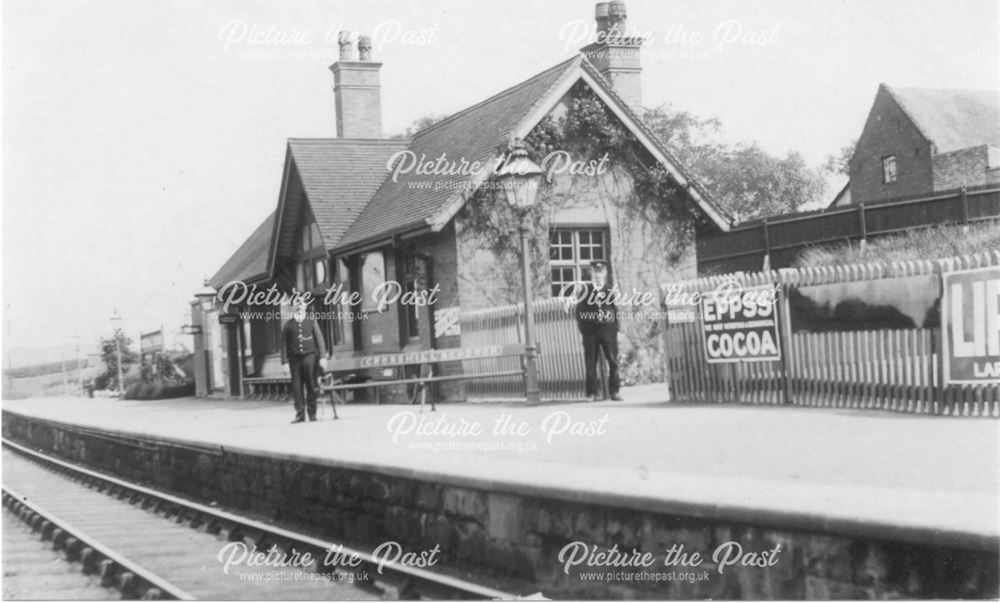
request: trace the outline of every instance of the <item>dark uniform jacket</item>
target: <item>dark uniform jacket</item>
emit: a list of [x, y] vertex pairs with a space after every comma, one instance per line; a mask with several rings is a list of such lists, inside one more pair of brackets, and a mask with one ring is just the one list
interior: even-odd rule
[[281, 341], [282, 362], [286, 363], [291, 355], [303, 356], [310, 354], [317, 354], [320, 358], [326, 355], [324, 339], [318, 324], [311, 318], [306, 317], [300, 322], [294, 319], [289, 320], [283, 325]]
[[575, 316], [579, 327], [598, 325], [607, 325], [614, 324], [617, 328], [618, 320], [617, 308], [613, 302], [610, 288], [607, 282], [602, 289], [596, 290], [592, 282], [582, 283], [584, 294], [575, 307]]

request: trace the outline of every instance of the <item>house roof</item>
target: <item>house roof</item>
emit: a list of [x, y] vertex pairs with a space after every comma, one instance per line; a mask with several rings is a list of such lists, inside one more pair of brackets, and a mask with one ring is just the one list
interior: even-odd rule
[[210, 284], [217, 289], [232, 281], [240, 280], [245, 282], [249, 282], [266, 277], [268, 273], [268, 256], [275, 215], [273, 211], [253, 232], [235, 252], [209, 280]]
[[[673, 156], [582, 54], [577, 55], [417, 133], [407, 148], [418, 161], [434, 161], [444, 153], [449, 163], [478, 161], [489, 167], [499, 156], [500, 151], [515, 135], [524, 136], [559, 101], [571, 85], [583, 77], [618, 110], [619, 114], [671, 169], [695, 200], [720, 227], [727, 229], [730, 217], [711, 201], [710, 195], [686, 173]], [[467, 185], [475, 179], [468, 175], [436, 175], [418, 174], [414, 170], [393, 180], [388, 174], [376, 193], [337, 245], [340, 250], [395, 232], [426, 227], [441, 228], [467, 198], [473, 187]]]
[[961, 90], [918, 88], [898, 88], [883, 85], [926, 138], [934, 144], [938, 154], [987, 144], [1000, 145], [1000, 90]]
[[826, 207], [826, 209], [830, 209], [848, 206], [851, 205], [851, 196], [850, 181], [847, 181]]
[[[582, 57], [576, 56], [550, 68], [490, 98], [463, 110], [419, 132], [413, 138], [408, 150], [419, 160], [422, 156], [429, 160], [437, 159], [444, 152], [449, 162], [469, 161], [487, 161], [496, 155], [498, 147], [510, 138], [511, 133], [538, 102], [578, 64]], [[456, 193], [455, 189], [442, 186], [438, 189], [414, 188], [425, 183], [436, 184], [444, 180], [465, 181], [463, 176], [432, 176], [416, 174], [414, 170], [409, 173], [400, 175], [395, 182], [385, 170], [380, 174], [386, 178], [371, 201], [358, 217], [340, 244], [346, 246], [412, 225], [426, 224], [426, 220], [437, 213]]]
[[379, 187], [386, 174], [386, 163], [393, 153], [405, 149], [410, 141], [406, 139], [289, 139], [285, 167], [292, 172], [291, 181], [284, 183], [278, 210], [279, 220], [275, 227], [276, 254], [283, 256], [290, 254], [295, 241], [294, 230], [303, 195], [308, 202], [326, 247], [330, 250], [337, 244]]
[[[715, 223], [725, 230], [732, 219], [712, 202], [709, 194], [692, 178], [582, 54], [578, 54], [522, 82], [418, 132], [410, 139], [289, 139], [285, 174], [274, 232], [271, 260], [294, 254], [295, 226], [303, 197], [310, 204], [327, 249], [345, 251], [404, 231], [427, 228], [435, 231], [444, 226], [467, 199], [479, 180], [492, 173], [492, 164], [513, 137], [523, 137], [559, 102], [572, 85], [583, 78], [669, 170]], [[477, 174], [418, 174], [416, 169], [393, 179], [387, 164], [392, 155], [405, 149], [418, 161], [434, 161], [444, 154], [448, 164], [464, 161], [487, 166]]]

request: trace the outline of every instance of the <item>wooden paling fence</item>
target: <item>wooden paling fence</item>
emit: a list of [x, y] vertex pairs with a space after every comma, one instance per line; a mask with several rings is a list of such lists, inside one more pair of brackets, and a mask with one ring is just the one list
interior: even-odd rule
[[664, 332], [672, 399], [711, 403], [722, 402], [856, 409], [872, 409], [920, 414], [1000, 417], [1000, 382], [966, 385], [944, 384], [940, 327], [819, 332], [792, 332], [788, 293], [791, 288], [937, 274], [941, 272], [1000, 265], [1000, 250], [987, 253], [944, 260], [901, 262], [808, 269], [795, 269], [708, 277], [676, 284], [676, 290], [709, 294], [724, 283], [735, 281], [744, 287], [777, 285], [781, 293], [777, 306], [782, 359], [778, 361], [707, 363], [700, 321], [668, 325]]
[[[538, 360], [540, 385], [543, 398], [560, 399], [576, 399], [584, 397], [584, 365], [581, 338], [572, 315], [566, 313], [561, 300], [553, 298], [536, 301], [533, 305], [537, 338], [542, 350]], [[462, 345], [470, 347], [524, 342], [523, 304], [463, 312], [460, 318]], [[524, 397], [523, 379], [515, 376], [469, 382], [466, 387], [467, 397], [474, 399], [515, 399]], [[478, 372], [513, 370], [519, 368], [520, 358], [506, 358], [463, 361], [463, 371]]]
[[871, 203], [856, 203], [850, 206], [784, 215], [738, 225], [727, 232], [712, 236], [699, 237], [697, 243], [698, 269], [700, 273], [759, 269], [767, 256], [772, 268], [790, 267], [805, 248], [823, 245], [842, 245], [848, 241], [866, 241], [914, 229], [946, 224], [969, 224], [1000, 219], [1000, 187], [991, 184], [926, 194], [888, 199]]

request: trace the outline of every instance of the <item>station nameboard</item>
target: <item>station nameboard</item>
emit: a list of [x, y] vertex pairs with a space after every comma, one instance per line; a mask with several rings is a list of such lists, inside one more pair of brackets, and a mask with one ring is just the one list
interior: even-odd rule
[[730, 288], [721, 288], [704, 296], [701, 302], [702, 329], [706, 360], [710, 363], [724, 363], [754, 361], [772, 361], [781, 360], [776, 308], [778, 296], [777, 289], [771, 286], [745, 287], [734, 286]]
[[525, 345], [518, 343], [512, 343], [470, 348], [453, 348], [433, 349], [347, 358], [337, 358], [328, 366], [328, 370], [337, 372], [395, 366], [492, 358], [520, 355], [525, 354]]
[[147, 333], [140, 333], [140, 349], [142, 353], [162, 351], [164, 346], [163, 335], [162, 329]]
[[1000, 383], [1000, 266], [942, 273], [943, 289], [941, 308], [941, 322], [943, 331], [944, 383], [949, 384], [973, 384]]

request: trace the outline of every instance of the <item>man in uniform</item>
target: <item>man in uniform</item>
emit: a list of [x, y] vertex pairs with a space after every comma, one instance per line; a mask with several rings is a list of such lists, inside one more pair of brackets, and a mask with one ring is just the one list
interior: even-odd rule
[[608, 263], [602, 260], [591, 261], [591, 282], [579, 284], [575, 291], [574, 299], [578, 300], [574, 311], [578, 327], [582, 335], [585, 360], [585, 390], [589, 401], [596, 401], [598, 392], [597, 365], [601, 352], [608, 363], [608, 386], [611, 399], [615, 401], [621, 401], [619, 375], [617, 336], [618, 330], [618, 312], [612, 297], [612, 289], [608, 283]]
[[307, 315], [308, 306], [304, 303], [298, 303], [291, 319], [282, 326], [282, 364], [290, 364], [295, 412], [295, 418], [292, 423], [304, 422], [306, 411], [310, 421], [315, 421], [317, 410], [316, 401], [317, 397], [316, 386], [318, 360], [325, 364], [325, 346], [321, 330], [313, 318]]

